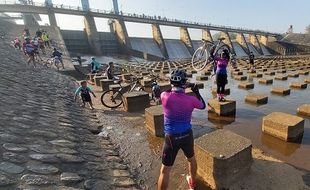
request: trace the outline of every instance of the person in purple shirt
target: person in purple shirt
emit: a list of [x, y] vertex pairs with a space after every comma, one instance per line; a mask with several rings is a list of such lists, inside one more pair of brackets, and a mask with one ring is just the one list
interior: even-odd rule
[[216, 69], [215, 74], [216, 72], [217, 93], [218, 100], [221, 101], [225, 101], [224, 94], [225, 96], [225, 86], [227, 83], [227, 66], [229, 62], [230, 58], [229, 51], [226, 49], [224, 49], [221, 53], [219, 57], [215, 57], [214, 60]]
[[189, 174], [186, 178], [190, 189], [194, 189], [195, 185], [195, 180], [196, 176], [197, 166], [196, 160], [194, 154], [194, 143], [191, 122], [192, 113], [194, 109], [205, 109], [206, 105], [204, 101], [199, 92], [197, 85], [190, 84], [191, 89], [196, 95], [196, 97], [185, 94], [185, 88], [188, 87], [186, 72], [182, 70], [176, 70], [171, 72], [170, 81], [172, 88], [170, 91], [166, 91], [161, 94], [161, 99], [163, 108], [164, 116], [164, 124], [165, 140], [163, 149], [162, 160], [162, 164], [158, 181], [158, 190], [165, 190], [168, 188], [169, 176], [171, 169], [173, 165], [178, 152], [181, 148], [188, 161], [189, 165]]

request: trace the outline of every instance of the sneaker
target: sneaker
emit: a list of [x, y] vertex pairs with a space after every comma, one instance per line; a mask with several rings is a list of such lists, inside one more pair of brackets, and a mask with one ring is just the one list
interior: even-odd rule
[[194, 190], [196, 186], [195, 183], [195, 181], [194, 183], [190, 175], [187, 175], [186, 178], [189, 188], [189, 190]]

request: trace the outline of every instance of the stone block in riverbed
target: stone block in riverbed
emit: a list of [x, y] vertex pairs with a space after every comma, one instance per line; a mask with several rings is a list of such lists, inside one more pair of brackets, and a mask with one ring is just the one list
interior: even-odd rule
[[161, 92], [169, 90], [172, 88], [170, 83], [159, 83], [160, 88]]
[[217, 130], [209, 134], [203, 136], [195, 140], [195, 154], [198, 166], [197, 172], [200, 177], [211, 186], [212, 189], [227, 189], [234, 183], [241, 179], [246, 177], [251, 167], [252, 161], [252, 144], [250, 140], [227, 130]]
[[302, 115], [310, 117], [310, 104], [306, 104], [299, 106], [297, 109], [297, 113]]
[[281, 95], [289, 95], [290, 93], [290, 89], [289, 88], [279, 87], [274, 87], [271, 89], [271, 93]]
[[215, 113], [220, 116], [224, 116], [235, 115], [236, 111], [236, 101], [232, 100], [227, 100], [223, 102], [219, 102], [218, 99], [209, 99], [208, 102], [208, 112], [212, 112]]
[[132, 92], [131, 92], [123, 94], [124, 98], [124, 107], [125, 111], [129, 112], [133, 112], [144, 111], [145, 109], [146, 108], [150, 106], [149, 94], [147, 92], [141, 91], [134, 91]]
[[254, 73], [249, 75], [252, 77], [260, 78], [264, 75], [262, 73]]
[[109, 85], [115, 84], [114, 83], [114, 81], [109, 79], [101, 79], [100, 81], [100, 85], [103, 91], [105, 91], [109, 90]]
[[268, 75], [275, 75], [275, 72], [273, 71], [268, 71], [270, 72], [266, 72], [263, 74]]
[[291, 88], [306, 89], [307, 88], [307, 84], [306, 83], [298, 82], [291, 82], [290, 86]]
[[[225, 88], [224, 94], [226, 95], [230, 95], [230, 88]], [[212, 94], [215, 95], [217, 94], [217, 88], [212, 88]]]
[[163, 137], [164, 135], [164, 118], [162, 105], [157, 105], [159, 106], [152, 106], [148, 108], [145, 109], [145, 120], [147, 129], [153, 134], [158, 137]]
[[273, 83], [273, 79], [272, 79], [263, 78], [259, 80], [259, 83], [262, 84], [272, 84]]
[[105, 76], [95, 76], [94, 78], [95, 84], [96, 86], [100, 86], [101, 85], [100, 80], [107, 79], [107, 77]]
[[287, 75], [276, 75], [275, 78], [277, 80], [287, 80], [288, 76], [287, 78]]
[[309, 73], [309, 71], [305, 71], [301, 70], [298, 72], [298, 74], [303, 75], [308, 75]]
[[250, 103], [257, 104], [267, 104], [268, 100], [268, 96], [267, 96], [260, 94], [250, 93], [252, 94], [248, 94], [245, 98], [245, 101]]
[[247, 76], [237, 75], [236, 74], [233, 78], [236, 80], [242, 81], [247, 80]]
[[208, 76], [204, 75], [200, 75], [202, 76], [196, 76], [196, 80], [201, 81], [207, 81], [208, 80]]
[[289, 72], [288, 77], [292, 77], [295, 78], [299, 77], [299, 74], [297, 73], [290, 73]]
[[242, 82], [241, 83], [240, 82], [238, 86], [239, 88], [248, 89], [253, 89], [254, 87], [254, 83], [248, 82]]
[[304, 130], [304, 119], [300, 117], [293, 115], [285, 113], [279, 112], [274, 112], [264, 117], [263, 118], [262, 127], [262, 131], [267, 134], [271, 135], [285, 141], [294, 141], [302, 137]]
[[305, 77], [304, 82], [309, 84], [310, 82], [310, 78], [306, 78]]

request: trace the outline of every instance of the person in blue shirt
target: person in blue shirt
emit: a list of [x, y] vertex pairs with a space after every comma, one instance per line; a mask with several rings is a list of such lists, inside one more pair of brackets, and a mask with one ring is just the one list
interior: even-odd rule
[[91, 92], [93, 96], [96, 97], [96, 96], [92, 90], [87, 86], [87, 82], [86, 81], [82, 81], [80, 84], [82, 85], [80, 87], [76, 89], [75, 94], [74, 100], [76, 101], [77, 96], [80, 94], [81, 98], [83, 102], [83, 105], [81, 106], [85, 107], [85, 104], [88, 103], [89, 103], [91, 109], [94, 109], [93, 106], [90, 94]]
[[101, 64], [100, 63], [96, 61], [94, 57], [91, 58], [91, 64], [90, 62], [91, 68], [91, 73], [97, 73], [100, 68], [101, 68]]
[[60, 52], [55, 48], [53, 49], [52, 58], [55, 58], [58, 59], [61, 63], [64, 70], [64, 64], [62, 58], [62, 53]]

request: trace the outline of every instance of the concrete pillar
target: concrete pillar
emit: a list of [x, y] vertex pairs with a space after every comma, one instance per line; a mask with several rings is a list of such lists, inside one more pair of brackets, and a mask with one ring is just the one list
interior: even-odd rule
[[193, 45], [191, 39], [187, 28], [185, 27], [180, 27], [180, 40], [185, 44], [191, 55], [193, 55], [194, 51]]
[[131, 45], [129, 37], [127, 31], [124, 21], [120, 18], [113, 20], [113, 27], [115, 32], [120, 45], [121, 45], [121, 49], [122, 47], [124, 51], [131, 49]]
[[32, 14], [28, 14], [24, 13], [23, 15], [24, 25], [29, 28], [38, 27], [39, 25], [35, 18]]
[[230, 37], [228, 32], [221, 32], [220, 35], [220, 37], [224, 37], [225, 39], [223, 42], [229, 46], [232, 53], [235, 53], [235, 51]]
[[261, 55], [263, 55], [262, 49], [258, 40], [257, 36], [254, 34], [249, 34], [249, 40], [251, 44], [255, 47], [256, 47], [256, 48]]
[[82, 7], [83, 11], [89, 11], [90, 7], [89, 9], [89, 0], [81, 0]]
[[159, 46], [160, 49], [162, 54], [165, 58], [169, 58], [167, 50], [165, 44], [160, 28], [158, 24], [152, 24], [152, 28], [153, 38]]
[[119, 14], [118, 1], [117, 0], [113, 0], [113, 4], [114, 12], [117, 14]]
[[268, 38], [268, 36], [266, 35], [261, 35], [260, 38], [260, 40], [259, 40], [261, 44], [264, 44], [262, 45], [267, 46], [269, 41]]
[[50, 10], [48, 11], [48, 15], [50, 26], [56, 27], [57, 25], [57, 23], [54, 11]]
[[94, 54], [95, 53], [97, 55], [101, 55], [102, 53], [100, 42], [100, 40], [99, 35], [97, 31], [95, 22], [94, 17], [88, 14], [84, 16], [84, 20], [85, 32], [86, 32], [89, 44]]
[[244, 35], [243, 33], [237, 33], [236, 40], [241, 46], [243, 48], [248, 55], [249, 53], [249, 48]]
[[203, 29], [202, 32], [202, 39], [213, 42], [213, 40], [210, 30], [206, 29]]

